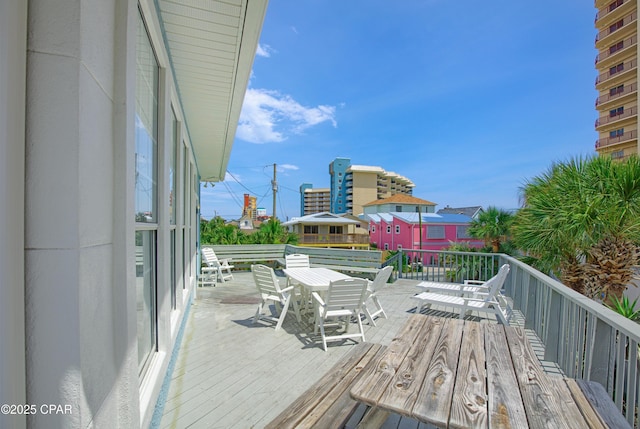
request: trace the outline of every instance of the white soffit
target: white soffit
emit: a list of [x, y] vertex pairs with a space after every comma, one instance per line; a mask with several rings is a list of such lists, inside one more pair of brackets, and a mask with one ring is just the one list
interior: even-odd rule
[[268, 0], [159, 0], [158, 4], [175, 77], [189, 135], [192, 143], [201, 180], [206, 181], [223, 181], [231, 152], [240, 113], [267, 6]]

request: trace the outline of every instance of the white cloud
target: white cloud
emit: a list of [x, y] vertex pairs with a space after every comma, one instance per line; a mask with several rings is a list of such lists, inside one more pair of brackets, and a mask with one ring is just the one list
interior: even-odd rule
[[288, 164], [278, 164], [278, 166], [282, 171], [287, 170], [299, 170], [299, 167], [294, 165]]
[[279, 142], [285, 140], [289, 134], [300, 134], [309, 127], [328, 121], [335, 127], [337, 126], [335, 118], [335, 106], [322, 105], [315, 107], [304, 107], [288, 95], [283, 95], [276, 91], [261, 89], [247, 89], [237, 131], [237, 138], [254, 143], [260, 143]]
[[263, 57], [270, 57], [272, 52], [275, 52], [275, 50], [271, 48], [271, 46], [264, 44], [258, 44], [257, 50], [256, 51], [256, 55]]

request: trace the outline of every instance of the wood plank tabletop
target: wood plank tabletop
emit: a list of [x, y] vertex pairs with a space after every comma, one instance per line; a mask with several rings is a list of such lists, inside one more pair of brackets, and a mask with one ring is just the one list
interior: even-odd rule
[[523, 329], [495, 324], [419, 315], [412, 315], [384, 353], [364, 366], [360, 379], [351, 388], [351, 397], [358, 401], [387, 412], [393, 412], [441, 427], [488, 428], [568, 428], [601, 427], [594, 423], [593, 411], [579, 389], [572, 389], [562, 377], [555, 377], [545, 374], [526, 337]]

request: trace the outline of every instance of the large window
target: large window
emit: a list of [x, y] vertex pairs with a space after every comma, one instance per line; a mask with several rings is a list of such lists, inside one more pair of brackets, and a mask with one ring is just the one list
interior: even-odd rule
[[159, 67], [142, 16], [139, 14], [136, 50], [136, 107], [135, 130], [135, 204], [136, 232], [135, 237], [137, 316], [138, 356], [138, 366], [140, 374], [144, 375], [152, 354], [157, 350], [156, 265], [157, 204], [157, 178], [158, 172], [157, 153], [158, 131], [158, 97]]
[[180, 134], [179, 124], [174, 111], [172, 109], [172, 134], [171, 145], [169, 151], [169, 188], [169, 212], [170, 234], [170, 279], [171, 301], [171, 309], [177, 309], [177, 289], [178, 279], [176, 266], [177, 262], [177, 243], [176, 234], [177, 201], [176, 197], [177, 179], [177, 152], [180, 139]]
[[303, 232], [304, 230], [304, 234], [317, 234], [319, 233], [318, 226], [316, 225], [304, 225]]
[[456, 228], [456, 235], [458, 239], [463, 239], [472, 238], [468, 232], [469, 225], [458, 225]]
[[427, 229], [427, 238], [432, 239], [444, 239], [445, 237], [445, 230], [444, 226], [436, 225], [429, 225]]

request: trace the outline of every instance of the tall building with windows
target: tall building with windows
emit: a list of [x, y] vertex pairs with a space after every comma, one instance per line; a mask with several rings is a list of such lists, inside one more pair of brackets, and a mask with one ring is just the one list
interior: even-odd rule
[[393, 172], [389, 172], [378, 166], [351, 165], [351, 160], [347, 158], [336, 158], [329, 164], [330, 182], [330, 212], [337, 214], [350, 214], [356, 216], [362, 214], [364, 205], [376, 200], [383, 199], [397, 194], [412, 195], [414, 184], [410, 179]]
[[[223, 1], [110, 0], [88, 1], [47, 0], [43, 1], [0, 1], [0, 205], [0, 404], [38, 404], [31, 413], [0, 413], [0, 428], [149, 428], [162, 407], [177, 351], [198, 283], [199, 257], [200, 183], [223, 181], [267, 6], [267, 0]], [[63, 412], [41, 412], [40, 405], [57, 404]]]
[[300, 186], [301, 200], [301, 206], [300, 215], [305, 216], [318, 213], [330, 212], [331, 203], [330, 194], [330, 188], [313, 188], [311, 184], [305, 183]]
[[346, 194], [347, 204], [346, 213], [358, 216], [363, 213], [365, 205], [373, 201], [387, 198], [397, 194], [408, 195], [412, 195], [414, 184], [410, 179], [393, 172], [389, 172], [378, 166], [350, 165], [347, 171], [344, 184], [344, 193]]
[[336, 158], [329, 164], [330, 184], [330, 212], [338, 214], [347, 212], [347, 202], [344, 184], [347, 169], [350, 165], [350, 159], [346, 158]]
[[638, 98], [637, 94], [638, 80], [638, 50], [637, 37], [638, 33], [637, 0], [596, 0], [595, 5], [598, 10], [595, 19], [597, 32], [595, 43], [598, 53], [595, 61], [597, 70], [596, 87], [599, 93], [596, 103], [598, 114], [595, 126], [599, 135], [596, 144], [596, 150], [601, 155], [606, 155], [616, 159], [621, 159], [640, 152], [638, 140]]

